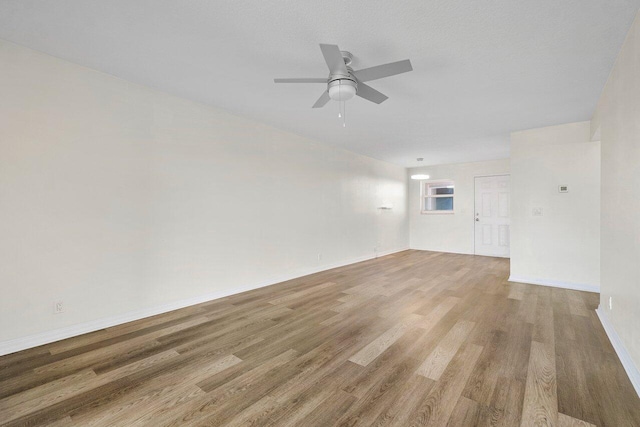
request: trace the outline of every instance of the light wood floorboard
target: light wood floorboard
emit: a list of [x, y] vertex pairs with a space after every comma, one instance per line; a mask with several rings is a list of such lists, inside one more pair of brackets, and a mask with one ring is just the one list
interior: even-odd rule
[[509, 282], [509, 261], [505, 259], [419, 251], [404, 252], [327, 271], [20, 352], [0, 358], [0, 426], [306, 426], [615, 426], [640, 426], [640, 402], [596, 316], [597, 294]]

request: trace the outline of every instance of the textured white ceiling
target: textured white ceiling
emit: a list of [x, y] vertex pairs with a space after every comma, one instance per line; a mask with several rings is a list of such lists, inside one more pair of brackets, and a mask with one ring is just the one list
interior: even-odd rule
[[[416, 166], [416, 157], [424, 157], [427, 165], [508, 157], [508, 135], [510, 131], [590, 119], [601, 90], [638, 8], [640, 0], [409, 0], [405, 1], [353, 0], [349, 1], [181, 0], [0, 0], [0, 38], [132, 81], [218, 107], [326, 143], [405, 166]], [[369, 83], [391, 98], [379, 106], [359, 98], [347, 102], [347, 129], [337, 119], [338, 103], [331, 102], [324, 109], [310, 109], [325, 88], [317, 84], [274, 85], [273, 77], [324, 77], [328, 74], [318, 43], [336, 44], [354, 54], [354, 69], [410, 58], [415, 71]]]

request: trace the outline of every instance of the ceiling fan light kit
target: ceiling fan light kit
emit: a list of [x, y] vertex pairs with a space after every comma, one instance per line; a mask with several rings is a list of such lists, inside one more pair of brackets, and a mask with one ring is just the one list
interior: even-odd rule
[[331, 99], [343, 103], [339, 116], [343, 118], [343, 126], [346, 126], [344, 119], [344, 102], [357, 96], [378, 104], [384, 102], [388, 97], [367, 85], [364, 82], [391, 76], [413, 70], [409, 60], [405, 60], [386, 64], [355, 71], [350, 67], [354, 56], [349, 52], [340, 50], [337, 45], [319, 44], [330, 73], [328, 78], [294, 78], [274, 79], [274, 83], [323, 83], [327, 85], [326, 89], [313, 106], [313, 108], [320, 108], [327, 104]]
[[328, 85], [328, 90], [329, 96], [332, 100], [339, 101], [346, 101], [353, 98], [356, 94], [357, 90], [357, 83], [350, 79], [338, 79], [331, 81]]

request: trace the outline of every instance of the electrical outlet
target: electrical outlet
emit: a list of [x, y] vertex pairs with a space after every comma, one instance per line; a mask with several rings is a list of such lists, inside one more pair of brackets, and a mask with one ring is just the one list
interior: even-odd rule
[[59, 314], [64, 312], [64, 306], [63, 301], [56, 301], [54, 305], [54, 314]]
[[543, 216], [543, 208], [541, 207], [534, 207], [532, 210], [532, 215], [535, 216]]
[[609, 300], [609, 310], [612, 310], [612, 298], [610, 295]]

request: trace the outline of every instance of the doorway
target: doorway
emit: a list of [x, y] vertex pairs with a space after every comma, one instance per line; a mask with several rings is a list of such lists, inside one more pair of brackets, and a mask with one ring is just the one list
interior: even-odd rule
[[487, 176], [475, 177], [474, 243], [475, 254], [485, 256], [510, 257], [510, 175]]

